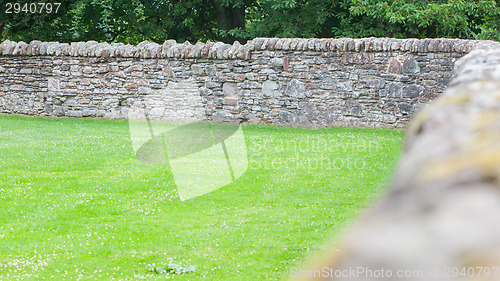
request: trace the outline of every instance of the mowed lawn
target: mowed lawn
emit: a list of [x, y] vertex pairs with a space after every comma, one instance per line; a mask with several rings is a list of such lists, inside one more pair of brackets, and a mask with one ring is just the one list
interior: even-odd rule
[[[321, 250], [383, 191], [398, 161], [404, 131], [399, 130], [335, 128], [313, 130], [264, 126], [243, 126], [248, 155], [249, 169], [233, 183], [208, 194], [185, 201], [180, 201], [169, 164], [147, 164], [137, 161], [134, 155], [126, 121], [85, 119], [0, 116], [0, 280], [43, 279], [129, 280], [143, 278], [150, 279], [172, 277], [176, 280], [285, 280], [290, 274], [290, 268], [298, 266], [313, 254]], [[197, 271], [183, 275], [155, 273], [151, 268], [168, 263], [195, 267]]]

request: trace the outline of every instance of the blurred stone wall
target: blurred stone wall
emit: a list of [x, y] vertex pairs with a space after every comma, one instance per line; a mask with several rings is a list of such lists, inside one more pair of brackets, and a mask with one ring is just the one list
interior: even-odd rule
[[[452, 75], [454, 62], [483, 42], [457, 39], [402, 39], [380, 38], [348, 39], [296, 39], [256, 38], [243, 45], [206, 42], [193, 45], [188, 42], [180, 44], [170, 40], [161, 45], [144, 41], [137, 46], [92, 42], [59, 43], [34, 41], [30, 43], [5, 41], [0, 46], [0, 113], [52, 116], [127, 118], [127, 111], [134, 103], [152, 96], [161, 102], [156, 104], [155, 113], [167, 120], [180, 122], [190, 120], [201, 112], [207, 120], [308, 127], [343, 126], [386, 127], [404, 127], [410, 116], [442, 93]], [[185, 93], [176, 85], [185, 85], [190, 93]], [[198, 94], [193, 94], [192, 88], [198, 88]]]
[[410, 280], [427, 281], [450, 280], [500, 280], [500, 42], [483, 42], [467, 55], [455, 63], [455, 76], [444, 93], [410, 121], [406, 134], [404, 151], [390, 189], [385, 195], [354, 224], [330, 250], [327, 255], [310, 266], [300, 269], [292, 268], [289, 276], [296, 280]]

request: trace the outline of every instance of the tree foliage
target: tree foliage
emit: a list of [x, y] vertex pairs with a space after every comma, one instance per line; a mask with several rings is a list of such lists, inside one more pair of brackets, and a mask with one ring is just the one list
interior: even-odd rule
[[[5, 13], [5, 4], [1, 7], [0, 22], [0, 40], [8, 39], [27, 42], [35, 40], [68, 42], [94, 40], [99, 41], [133, 43], [148, 40], [160, 43], [169, 38], [182, 42], [186, 40], [192, 41], [221, 40], [228, 42], [236, 40], [244, 41], [256, 37], [369, 37], [424, 38], [445, 37], [500, 40], [500, 1], [491, 0], [294, 0], [97, 0], [58, 0], [62, 3], [58, 13]], [[21, 4], [33, 2], [29, 0], [17, 0]]]
[[[174, 38], [180, 41], [189, 40], [205, 40], [216, 37], [212, 29], [215, 23], [212, 11], [208, 5], [203, 5], [202, 1], [123, 0], [58, 0], [63, 2], [58, 14], [37, 13], [33, 14], [28, 13], [10, 14], [2, 13], [0, 17], [0, 26], [3, 39], [24, 40], [24, 41], [39, 40], [45, 41], [56, 40], [61, 42], [82, 41], [92, 40], [112, 42], [137, 43], [143, 40], [162, 42], [167, 39]], [[27, 0], [20, 0], [21, 3], [31, 2]]]
[[399, 0], [389, 1], [367, 0], [354, 0], [353, 5], [350, 10], [353, 15], [368, 17], [380, 22], [381, 26], [385, 31], [388, 36], [397, 37], [414, 37], [418, 38], [431, 37], [478, 38], [486, 35], [485, 31], [495, 28], [497, 31], [500, 27], [499, 22], [500, 6], [496, 1], [488, 0], [441, 0], [413, 1]]

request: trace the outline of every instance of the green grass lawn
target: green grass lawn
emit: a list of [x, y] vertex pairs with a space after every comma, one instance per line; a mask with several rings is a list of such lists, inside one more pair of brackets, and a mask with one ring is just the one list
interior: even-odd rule
[[[132, 150], [127, 121], [117, 121], [90, 119], [59, 119], [34, 117], [0, 116], [0, 280], [29, 279], [33, 280], [50, 279], [130, 280], [140, 278], [150, 279], [172, 277], [176, 280], [281, 280], [289, 277], [290, 267], [299, 266], [310, 255], [323, 249], [330, 239], [353, 220], [384, 188], [399, 158], [403, 130], [333, 128], [316, 130], [263, 126], [243, 126], [248, 154], [249, 167], [245, 174], [233, 183], [208, 194], [185, 201], [180, 201], [168, 164], [147, 164], [137, 161]], [[182, 275], [154, 273], [150, 268], [169, 263], [196, 267], [196, 272]]]

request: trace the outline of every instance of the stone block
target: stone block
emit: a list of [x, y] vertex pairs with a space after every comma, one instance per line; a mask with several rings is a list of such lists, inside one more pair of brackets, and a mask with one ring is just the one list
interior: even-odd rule
[[388, 60], [388, 66], [387, 71], [388, 73], [401, 74], [403, 69], [403, 67], [400, 61], [397, 59], [393, 57]]
[[403, 63], [402, 68], [403, 73], [412, 73], [412, 74], [420, 72], [420, 68], [414, 56], [410, 55], [405, 59]]
[[281, 94], [279, 90], [279, 85], [276, 81], [266, 80], [262, 85], [262, 92], [264, 97], [271, 97], [276, 98], [274, 97], [279, 97]]
[[302, 82], [296, 79], [292, 79], [287, 85], [285, 91], [285, 95], [290, 97], [297, 98], [305, 98], [305, 84]]
[[411, 85], [403, 88], [403, 93], [405, 97], [412, 98], [418, 97], [422, 95], [425, 89], [424, 87], [417, 85]]
[[191, 70], [194, 76], [195, 75], [203, 75], [204, 73], [204, 67], [201, 65], [194, 64], [192, 65], [191, 66]]
[[408, 114], [413, 112], [413, 106], [411, 104], [405, 103], [399, 103], [398, 106], [399, 110], [404, 114]]
[[287, 123], [291, 123], [295, 121], [296, 120], [296, 116], [293, 114], [289, 112], [284, 110], [280, 110], [278, 115], [281, 121]]
[[238, 97], [231, 97], [227, 96], [229, 97], [224, 97], [223, 103], [224, 105], [233, 106], [237, 106], [238, 104]]
[[223, 84], [222, 89], [224, 96], [238, 96], [238, 88], [237, 83], [227, 82]]

